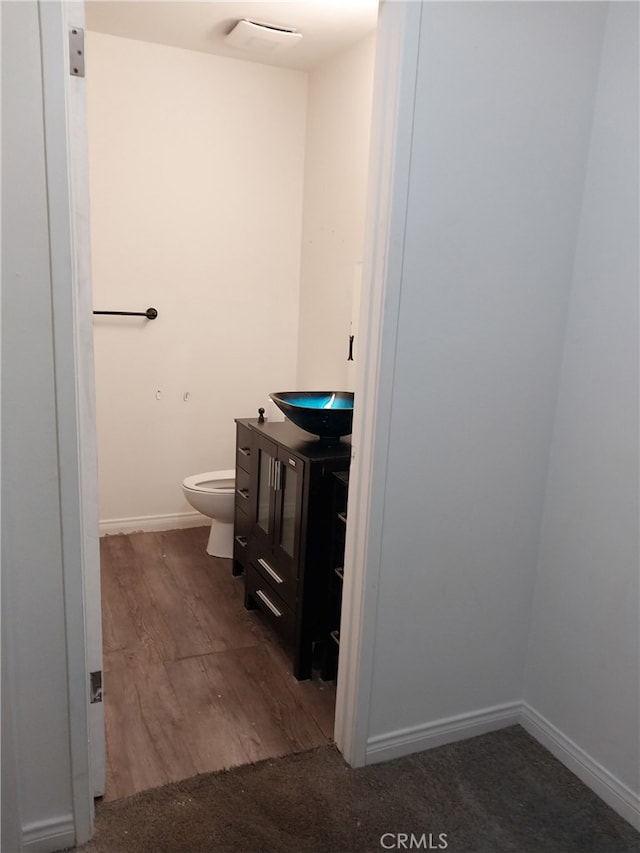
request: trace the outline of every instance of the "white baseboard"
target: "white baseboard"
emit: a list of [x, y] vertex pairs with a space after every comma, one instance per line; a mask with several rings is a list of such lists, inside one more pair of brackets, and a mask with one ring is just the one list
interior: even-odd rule
[[524, 729], [569, 769], [598, 796], [633, 826], [640, 831], [640, 797], [619, 780], [533, 708], [526, 703], [522, 703], [522, 709], [520, 722]]
[[369, 739], [367, 745], [365, 763], [369, 764], [390, 760], [449, 743], [483, 734], [516, 724], [520, 721], [521, 702], [514, 702], [455, 716], [373, 737]]
[[21, 848], [27, 853], [50, 853], [75, 846], [75, 835], [74, 818], [71, 813], [47, 820], [34, 822], [24, 826], [22, 832], [23, 843]]
[[99, 532], [100, 536], [120, 533], [149, 532], [203, 526], [210, 524], [210, 520], [198, 512], [186, 512], [175, 514], [166, 514], [127, 518], [100, 520], [99, 525]]

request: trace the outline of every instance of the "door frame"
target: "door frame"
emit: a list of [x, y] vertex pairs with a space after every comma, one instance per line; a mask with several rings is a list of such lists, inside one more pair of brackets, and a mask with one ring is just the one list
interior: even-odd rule
[[43, 97], [47, 191], [49, 212], [52, 291], [53, 337], [60, 484], [65, 622], [68, 682], [71, 779], [76, 844], [89, 839], [93, 830], [94, 798], [105, 792], [105, 764], [104, 707], [102, 701], [91, 702], [90, 672], [102, 672], [102, 634], [100, 600], [97, 451], [92, 312], [86, 91], [84, 78], [69, 75], [68, 31], [72, 26], [84, 29], [84, 4], [75, 0], [38, 0], [43, 78]]
[[371, 142], [363, 272], [358, 323], [360, 365], [356, 367], [354, 419], [347, 513], [349, 520], [346, 531], [343, 592], [334, 738], [341, 753], [353, 767], [368, 763], [369, 712], [374, 671], [375, 642], [389, 435], [392, 416], [394, 372], [402, 278], [404, 241], [419, 48], [420, 23], [423, 3], [410, 0], [382, 0], [379, 11], [374, 80]]
[[[352, 467], [345, 555], [345, 577], [336, 709], [335, 740], [346, 761], [354, 767], [367, 763], [369, 707], [374, 670], [374, 646], [388, 447], [392, 408], [396, 342], [401, 289], [403, 248], [422, 2], [382, 1], [379, 15], [374, 86], [365, 253], [359, 327], [361, 363], [357, 373], [352, 452]], [[104, 732], [91, 731], [88, 685], [91, 655], [96, 654], [100, 620], [96, 569], [97, 527], [97, 487], [95, 392], [92, 349], [88, 337], [92, 328], [85, 88], [68, 73], [67, 27], [84, 25], [84, 4], [67, 0], [38, 0], [42, 21], [42, 51], [50, 81], [44, 89], [45, 114], [51, 120], [52, 134], [47, 136], [47, 158], [58, 167], [56, 190], [50, 197], [51, 221], [61, 223], [52, 234], [52, 244], [60, 250], [57, 358], [70, 387], [58, 389], [58, 404], [68, 427], [63, 450], [72, 464], [68, 478], [69, 499], [63, 520], [69, 547], [65, 561], [66, 627], [69, 668], [70, 726], [76, 844], [85, 841], [92, 833], [94, 785], [91, 765], [104, 756]], [[89, 365], [78, 357], [90, 353]]]

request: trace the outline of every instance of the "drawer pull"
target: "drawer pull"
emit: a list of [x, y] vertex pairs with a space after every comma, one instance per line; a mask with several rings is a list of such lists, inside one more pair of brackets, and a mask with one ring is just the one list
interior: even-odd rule
[[347, 522], [347, 517], [346, 512], [338, 512], [337, 516], [342, 522], [346, 524]]
[[340, 634], [339, 630], [334, 630], [330, 632], [330, 636], [333, 640], [339, 647], [340, 643]]
[[249, 496], [249, 490], [247, 489], [236, 489], [236, 494], [246, 500]]
[[248, 542], [247, 538], [243, 536], [239, 535], [235, 535], [235, 541], [243, 548], [247, 547]]
[[251, 455], [251, 451], [249, 447], [238, 447], [238, 452], [241, 454], [246, 457], [250, 457]]
[[340, 580], [344, 582], [344, 568], [342, 567], [338, 567], [334, 569], [335, 573]]
[[262, 567], [277, 583], [282, 584], [284, 581], [272, 568], [263, 558], [258, 558], [258, 562]]
[[274, 605], [262, 590], [256, 589], [256, 594], [276, 617], [281, 617], [282, 615], [281, 611]]

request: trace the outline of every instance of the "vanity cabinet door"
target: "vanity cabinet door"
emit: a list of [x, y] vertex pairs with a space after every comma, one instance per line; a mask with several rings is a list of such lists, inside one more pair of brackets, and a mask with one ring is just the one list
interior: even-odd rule
[[284, 448], [279, 448], [276, 466], [275, 505], [274, 553], [278, 564], [290, 578], [297, 579], [300, 548], [304, 470], [304, 462]]
[[302, 496], [304, 472], [304, 461], [259, 435], [255, 442], [254, 467], [251, 491], [254, 501], [250, 556], [254, 566], [276, 590], [279, 596], [293, 608], [296, 602], [301, 532]]
[[277, 454], [278, 450], [277, 445], [261, 436], [257, 436], [254, 448], [255, 452], [253, 457], [251, 491], [253, 501], [252, 512], [252, 537], [257, 549], [270, 553], [272, 546], [275, 524], [275, 483]]

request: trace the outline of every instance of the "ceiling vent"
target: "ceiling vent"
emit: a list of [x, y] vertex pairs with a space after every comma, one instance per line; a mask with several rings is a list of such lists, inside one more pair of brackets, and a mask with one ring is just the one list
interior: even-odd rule
[[275, 25], [242, 19], [238, 21], [225, 38], [225, 42], [234, 47], [242, 49], [258, 50], [264, 52], [272, 52], [295, 46], [302, 39], [302, 34], [292, 29], [282, 27]]

